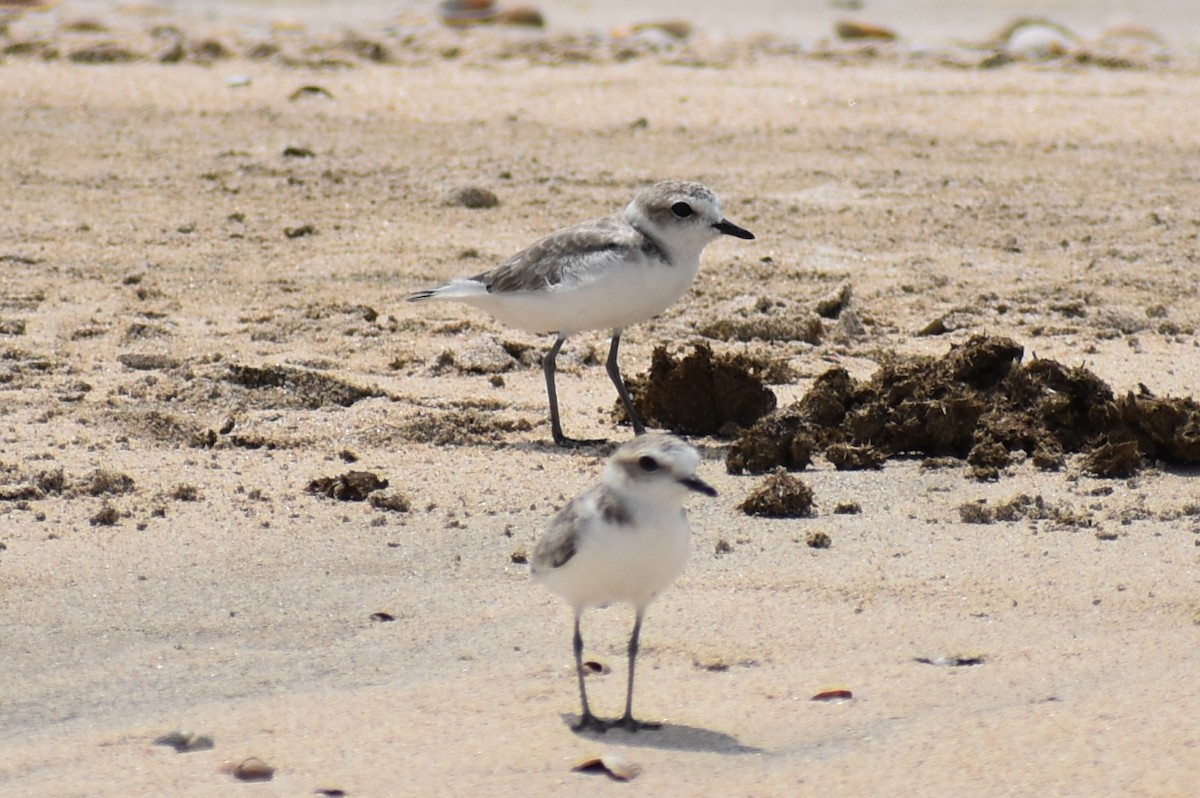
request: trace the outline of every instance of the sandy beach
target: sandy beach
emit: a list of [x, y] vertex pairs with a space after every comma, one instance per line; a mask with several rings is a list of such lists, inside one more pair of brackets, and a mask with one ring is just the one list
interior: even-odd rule
[[[105, 30], [74, 29], [66, 5], [52, 18], [13, 23], [0, 66], [0, 791], [19, 796], [231, 795], [535, 795], [597, 791], [671, 795], [1193, 795], [1199, 792], [1200, 506], [1195, 464], [1147, 459], [1121, 478], [1096, 477], [1075, 453], [1047, 471], [1023, 452], [983, 480], [959, 457], [890, 456], [880, 469], [838, 470], [821, 454], [796, 476], [813, 490], [814, 510], [801, 519], [747, 516], [738, 506], [766, 477], [726, 471], [733, 435], [688, 435], [718, 496], [689, 501], [694, 540], [687, 572], [648, 611], [638, 677], [638, 713], [665, 726], [641, 733], [575, 734], [570, 609], [530, 579], [525, 561], [558, 507], [591, 483], [629, 428], [615, 423], [603, 331], [571, 337], [558, 361], [564, 427], [613, 444], [570, 451], [551, 445], [540, 356], [551, 340], [510, 330], [468, 306], [406, 304], [408, 292], [486, 269], [559, 226], [620, 211], [642, 187], [666, 177], [703, 181], [719, 194], [725, 214], [758, 237], [711, 244], [693, 289], [663, 316], [626, 330], [620, 362], [629, 378], [647, 372], [656, 346], [679, 358], [701, 344], [766, 365], [779, 408], [790, 406], [833, 366], [862, 381], [901, 358], [944, 355], [978, 335], [1006, 336], [1034, 357], [1088, 370], [1120, 396], [1190, 397], [1199, 383], [1200, 73], [1195, 48], [1092, 41], [1056, 58], [999, 57], [990, 49], [831, 41], [803, 46], [764, 36], [614, 39], [565, 31], [454, 30], [407, 17], [400, 28], [319, 35], [98, 8]], [[616, 717], [623, 701], [628, 607], [587, 613], [588, 657], [612, 669], [588, 680], [597, 713]], [[775, 321], [805, 318], [831, 292], [843, 300], [810, 337], [713, 336], [714, 322], [764, 315]], [[311, 484], [360, 470], [389, 483], [362, 501], [331, 499]], [[631, 784], [570, 770], [581, 759], [617, 753], [641, 768]], [[274, 769], [271, 781], [239, 784], [229, 769], [254, 756]], [[183, 754], [153, 741], [174, 732], [207, 736], [213, 745]], [[465, 207], [462, 188], [491, 191], [495, 207]], [[848, 700], [812, 701], [830, 688], [851, 691]]]

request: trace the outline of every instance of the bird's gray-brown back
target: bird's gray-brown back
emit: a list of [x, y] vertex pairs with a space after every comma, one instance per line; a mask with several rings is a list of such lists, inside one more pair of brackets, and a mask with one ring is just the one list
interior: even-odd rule
[[619, 260], [625, 253], [638, 251], [665, 262], [666, 254], [659, 245], [636, 231], [620, 217], [611, 216], [581, 223], [555, 232], [535, 242], [500, 265], [471, 278], [484, 284], [489, 293], [508, 293], [524, 291], [540, 291], [568, 280], [574, 275], [595, 267], [599, 259]]

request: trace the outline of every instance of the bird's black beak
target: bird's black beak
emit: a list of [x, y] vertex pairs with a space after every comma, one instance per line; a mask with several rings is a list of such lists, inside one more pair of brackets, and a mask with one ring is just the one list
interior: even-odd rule
[[681, 480], [681, 483], [690, 490], [701, 493], [708, 496], [713, 497], [717, 496], [717, 491], [707, 483], [695, 476], [691, 476]]
[[755, 239], [754, 234], [735, 224], [724, 218], [713, 226], [722, 234], [737, 237], [742, 239], [751, 240]]

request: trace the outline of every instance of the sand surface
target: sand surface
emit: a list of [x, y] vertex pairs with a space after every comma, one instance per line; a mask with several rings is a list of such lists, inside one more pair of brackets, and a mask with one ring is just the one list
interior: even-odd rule
[[[838, 472], [822, 459], [800, 475], [816, 493], [813, 518], [751, 519], [736, 508], [761, 478], [725, 473], [726, 438], [693, 437], [718, 499], [692, 499], [693, 558], [684, 577], [651, 608], [643, 635], [637, 711], [666, 722], [659, 732], [576, 736], [569, 610], [530, 579], [522, 563], [558, 506], [595, 480], [610, 446], [565, 452], [551, 447], [538, 354], [549, 341], [508, 330], [468, 307], [407, 305], [406, 292], [487, 268], [554, 227], [619, 210], [645, 184], [667, 176], [705, 181], [721, 195], [726, 215], [759, 237], [712, 244], [692, 293], [664, 315], [627, 331], [621, 357], [626, 374], [644, 372], [656, 344], [687, 353], [707, 322], [765, 299], [803, 308], [849, 280], [854, 323], [828, 320], [820, 343], [707, 341], [719, 352], [749, 351], [786, 365], [795, 378], [772, 387], [785, 406], [834, 364], [864, 378], [893, 353], [939, 355], [978, 332], [1010, 336], [1034, 354], [1089, 368], [1120, 392], [1190, 395], [1200, 382], [1196, 267], [1200, 264], [1200, 72], [1179, 62], [1125, 70], [1056, 60], [986, 70], [870, 54], [830, 59], [751, 48], [545, 64], [525, 37], [518, 55], [484, 37], [464, 39], [462, 57], [439, 57], [442, 32], [424, 58], [323, 70], [234, 56], [213, 62], [90, 64], [15, 55], [0, 63], [0, 792], [26, 796], [223, 795], [535, 795], [586, 790], [665, 795], [1197, 795], [1200, 705], [1200, 502], [1194, 470], [1149, 465], [1131, 479], [1094, 479], [1071, 458], [1059, 473], [1018, 462], [989, 483], [967, 478], [964, 465], [892, 459], [882, 471]], [[562, 355], [559, 388], [568, 434], [624, 440], [603, 366], [604, 333], [573, 337]], [[613, 669], [589, 682], [597, 711], [614, 716], [623, 700], [627, 607], [587, 615], [588, 655]], [[963, 524], [959, 507], [1025, 493], [1079, 518]], [[388, 479], [392, 509], [308, 494], [308, 482], [358, 469]], [[569, 771], [576, 760], [617, 751], [643, 768], [631, 786]], [[276, 768], [273, 782], [240, 786], [222, 769], [254, 755]], [[151, 742], [172, 730], [211, 735], [213, 749], [182, 754]], [[442, 200], [465, 185], [493, 190], [499, 206], [472, 210]], [[847, 702], [809, 700], [831, 686], [854, 692]], [[805, 545], [814, 530], [831, 536], [827, 550]], [[860, 515], [833, 515], [839, 502], [859, 502]], [[330, 94], [288, 99], [305, 84]], [[945, 334], [916, 334], [940, 317]]]

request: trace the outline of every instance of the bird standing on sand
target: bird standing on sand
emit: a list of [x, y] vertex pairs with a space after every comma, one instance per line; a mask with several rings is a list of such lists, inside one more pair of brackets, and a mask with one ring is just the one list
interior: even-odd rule
[[556, 358], [568, 335], [597, 328], [613, 330], [606, 368], [638, 436], [645, 431], [620, 374], [618, 364], [619, 343], [624, 327], [656, 316], [680, 298], [695, 279], [703, 247], [723, 235], [753, 240], [754, 235], [723, 217], [716, 194], [702, 184], [672, 180], [659, 182], [639, 193], [620, 216], [607, 217], [564, 228], [542, 238], [490, 271], [408, 295], [408, 301], [443, 299], [462, 301], [488, 311], [504, 324], [532, 333], [553, 333], [557, 338], [543, 361], [554, 442], [561, 446], [592, 442], [568, 439], [562, 432], [555, 383]]
[[[681, 503], [690, 491], [716, 496], [716, 491], [694, 473], [701, 458], [695, 449], [675, 437], [659, 433], [640, 436], [621, 446], [606, 465], [601, 483], [578, 495], [559, 512], [534, 550], [530, 574], [570, 604], [574, 612], [573, 647], [582, 711], [576, 730], [604, 731], [615, 725], [631, 731], [660, 726], [635, 720], [632, 711], [634, 673], [642, 622], [647, 606], [683, 572], [689, 554], [691, 529]], [[584, 608], [626, 601], [634, 606], [635, 620], [628, 646], [628, 681], [624, 715], [616, 721], [603, 721], [592, 714], [587, 698], [582, 660], [583, 644], [579, 623]]]

